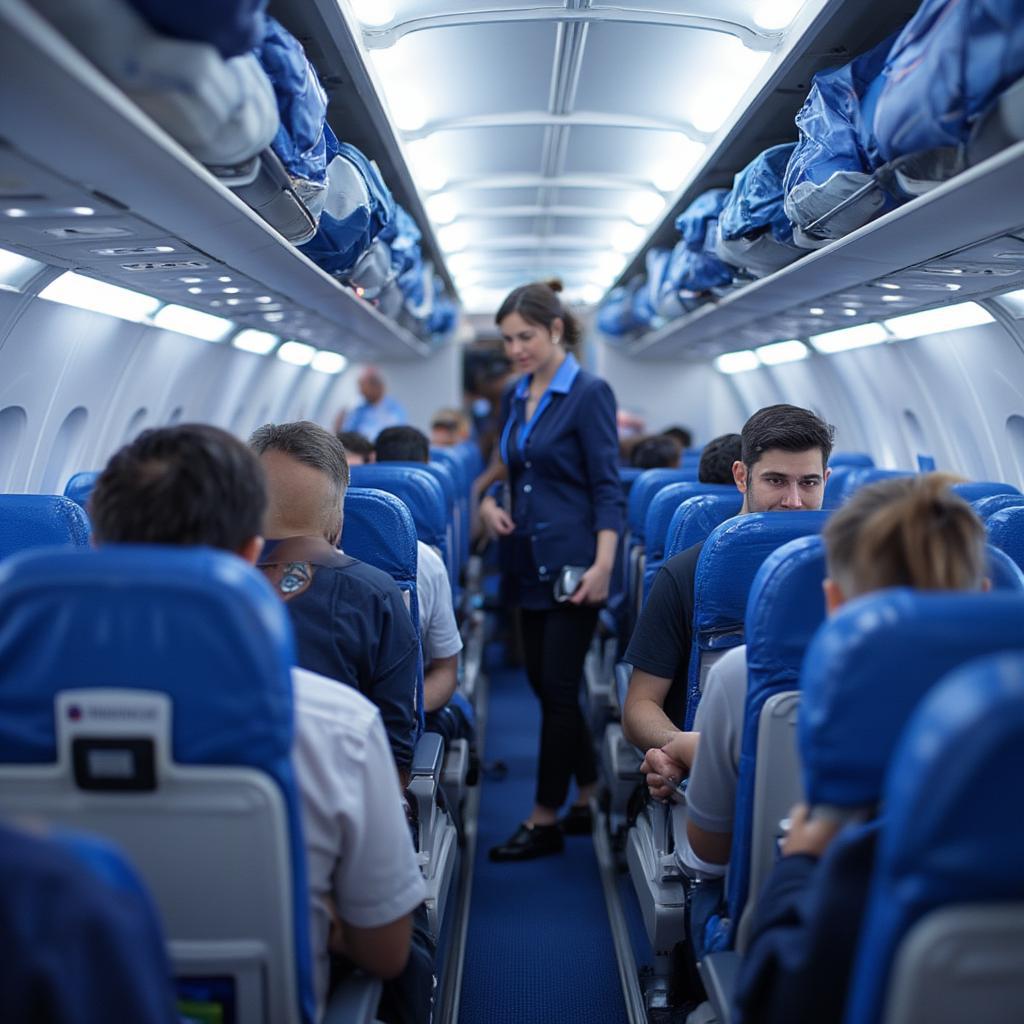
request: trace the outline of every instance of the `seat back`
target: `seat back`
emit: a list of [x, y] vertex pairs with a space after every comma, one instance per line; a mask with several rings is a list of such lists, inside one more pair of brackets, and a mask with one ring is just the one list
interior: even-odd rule
[[352, 487], [377, 489], [393, 494], [403, 502], [411, 513], [418, 539], [439, 551], [451, 578], [454, 572], [454, 547], [450, 520], [447, 511], [443, 487], [424, 464], [395, 462], [353, 466], [351, 472]]
[[855, 491], [864, 486], [884, 480], [914, 475], [911, 470], [894, 470], [869, 467], [842, 467], [834, 471], [826, 485], [826, 495], [823, 507], [830, 509], [837, 508], [852, 496]]
[[687, 499], [675, 509], [666, 532], [664, 561], [699, 542], [704, 541], [718, 525], [739, 514], [742, 504], [742, 495], [733, 488], [731, 492], [707, 494]]
[[1000, 1024], [1018, 1019], [1024, 995], [1021, 951], [1024, 947], [1024, 807], [1016, 781], [1024, 777], [1024, 659], [1017, 634], [1018, 651], [966, 663], [933, 687], [910, 718], [893, 756], [885, 780], [883, 800], [885, 810], [871, 890], [850, 991], [846, 1024], [868, 1024], [879, 1020], [937, 1024], [976, 1020]]
[[640, 474], [645, 471], [635, 467], [627, 467], [623, 466], [619, 468], [619, 474], [620, 482], [623, 488], [623, 492], [627, 499], [631, 493], [633, 485]]
[[454, 488], [454, 496], [457, 513], [457, 550], [459, 567], [464, 566], [468, 560], [470, 552], [471, 516], [471, 493], [474, 477], [470, 449], [463, 446], [452, 447], [430, 447], [430, 463], [447, 468], [451, 475]]
[[1018, 567], [1024, 568], [1024, 506], [1016, 506], [1003, 509], [990, 515], [986, 522], [986, 527], [990, 543], [1001, 550], [1013, 560]]
[[87, 552], [30, 551], [6, 561], [0, 574], [0, 814], [34, 816], [112, 838], [129, 854], [158, 903], [178, 975], [193, 980], [226, 978], [237, 1019], [312, 1023], [314, 1013], [304, 848], [291, 756], [293, 639], [287, 613], [262, 576], [234, 555], [203, 549], [115, 546]]
[[19, 552], [34, 548], [58, 546], [86, 547], [90, 537], [90, 524], [82, 507], [69, 498], [53, 495], [0, 494], [0, 560]]
[[996, 496], [1015, 496], [1024, 502], [1024, 498], [1018, 488], [1006, 483], [989, 481], [970, 481], [952, 485], [951, 490], [969, 503]]
[[1005, 508], [1024, 506], [1024, 495], [1004, 493], [1000, 493], [980, 498], [971, 502], [974, 511], [982, 521], [986, 522], [991, 515]]
[[726, 651], [744, 642], [744, 621], [750, 589], [758, 570], [767, 557], [779, 547], [796, 538], [819, 533], [827, 519], [827, 513], [818, 511], [755, 513], [730, 519], [714, 529], [704, 544], [696, 570], [694, 592], [693, 638], [690, 659], [685, 728], [691, 729], [707, 673], [714, 662]]
[[81, 507], [87, 509], [89, 499], [100, 474], [98, 471], [84, 471], [73, 474], [69, 479], [64, 490], [64, 496], [69, 498]]
[[853, 451], [833, 451], [829, 458], [829, 466], [834, 470], [840, 467], [846, 467], [869, 468], [874, 467], [875, 463], [871, 455], [865, 452]]

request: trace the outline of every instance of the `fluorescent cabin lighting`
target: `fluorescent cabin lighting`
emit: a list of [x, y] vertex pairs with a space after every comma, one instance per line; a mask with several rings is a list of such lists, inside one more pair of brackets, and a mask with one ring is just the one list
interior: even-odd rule
[[582, 288], [580, 294], [583, 301], [589, 304], [594, 304], [600, 301], [604, 294], [604, 290], [601, 286], [593, 284], [588, 284]]
[[968, 302], [951, 306], [915, 313], [885, 321], [885, 327], [898, 338], [909, 339], [946, 332], [993, 322], [993, 317], [977, 303]]
[[1007, 310], [1015, 320], [1024, 318], [1024, 290], [1018, 290], [1003, 294], [996, 297], [1001, 306]]
[[886, 341], [889, 335], [880, 323], [868, 323], [813, 336], [809, 339], [811, 344], [821, 354], [830, 354], [880, 343]]
[[10, 289], [18, 290], [33, 277], [45, 265], [41, 262], [27, 258], [6, 250], [0, 249], [0, 286]]
[[670, 151], [666, 157], [655, 165], [650, 181], [658, 191], [665, 193], [675, 192], [681, 185], [687, 176], [703, 155], [706, 148], [704, 144], [680, 133], [673, 136]]
[[327, 374], [339, 374], [347, 367], [348, 361], [344, 355], [333, 351], [319, 350], [312, 358], [311, 365], [314, 370]]
[[438, 193], [428, 197], [425, 204], [428, 215], [435, 224], [445, 225], [455, 220], [457, 213], [455, 201], [452, 196], [444, 193]]
[[469, 240], [469, 233], [464, 224], [450, 224], [440, 229], [437, 234], [439, 244], [446, 253], [454, 253], [465, 249]]
[[760, 365], [759, 356], [752, 350], [742, 350], [721, 355], [714, 360], [714, 366], [720, 372], [726, 374], [734, 374], [755, 369]]
[[395, 14], [393, 5], [387, 0], [352, 0], [352, 7], [357, 19], [366, 27], [382, 27], [393, 21]]
[[435, 140], [427, 138], [410, 141], [405, 146], [405, 152], [410, 169], [417, 183], [425, 192], [436, 192], [444, 188], [448, 180], [448, 175], [443, 162], [438, 155]]
[[636, 250], [644, 240], [644, 233], [643, 229], [633, 224], [621, 224], [614, 228], [610, 237], [612, 246], [619, 252], [627, 254]]
[[298, 341], [291, 340], [283, 343], [277, 351], [276, 357], [288, 363], [298, 366], [306, 366], [310, 364], [317, 350], [312, 346]]
[[798, 340], [787, 340], [757, 347], [755, 351], [761, 362], [765, 365], [771, 366], [798, 361], [808, 357], [810, 351], [805, 344]]
[[717, 78], [707, 83], [706, 91], [698, 87], [689, 95], [689, 116], [692, 124], [699, 131], [711, 134], [718, 131], [736, 109], [744, 95], [762, 70], [769, 56], [768, 52], [751, 50], [734, 36], [726, 36], [717, 44], [723, 52], [716, 52], [716, 58], [730, 71], [729, 78]]
[[158, 327], [187, 335], [210, 342], [220, 342], [233, 330], [234, 324], [229, 320], [183, 306], [171, 304], [163, 307], [153, 318], [153, 324]]
[[144, 321], [159, 308], [162, 300], [71, 272], [66, 272], [48, 285], [40, 294], [40, 298], [102, 313], [126, 320], [137, 322]]
[[631, 196], [627, 204], [627, 214], [636, 225], [646, 226], [655, 221], [664, 209], [665, 204], [661, 195], [651, 192], [640, 192]]
[[753, 11], [753, 18], [756, 25], [761, 28], [770, 31], [784, 29], [790, 24], [803, 5], [804, 0], [760, 0]]
[[232, 346], [245, 351], [260, 355], [267, 355], [278, 343], [278, 337], [270, 333], [253, 329], [246, 329], [237, 334], [232, 340]]

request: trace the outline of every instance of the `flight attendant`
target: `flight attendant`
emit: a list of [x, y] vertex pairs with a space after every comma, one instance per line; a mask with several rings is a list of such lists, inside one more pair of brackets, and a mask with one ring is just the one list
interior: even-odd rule
[[[504, 395], [500, 455], [508, 474], [510, 509], [498, 504], [495, 486], [481, 502], [481, 519], [501, 538], [505, 603], [520, 607], [527, 678], [541, 703], [542, 719], [535, 804], [529, 816], [508, 840], [490, 850], [491, 860], [525, 860], [562, 851], [564, 832], [581, 834], [590, 832], [589, 802], [597, 777], [590, 733], [580, 707], [579, 692], [584, 659], [594, 631], [599, 605], [607, 599], [624, 505], [617, 469], [616, 399], [606, 382], [581, 369], [573, 352], [580, 339], [580, 326], [559, 299], [562, 284], [556, 282], [522, 285], [507, 296], [496, 316], [507, 354], [521, 379]], [[578, 800], [560, 822], [558, 817], [574, 775], [578, 786]]]

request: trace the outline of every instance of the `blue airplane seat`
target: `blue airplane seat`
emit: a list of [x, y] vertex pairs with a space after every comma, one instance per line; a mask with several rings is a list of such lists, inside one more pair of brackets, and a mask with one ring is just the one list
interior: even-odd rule
[[990, 515], [985, 523], [990, 544], [998, 548], [1011, 558], [1018, 567], [1024, 568], [1024, 505], [1005, 508]]
[[952, 485], [951, 490], [970, 504], [985, 498], [1002, 495], [1009, 496], [1015, 496], [1019, 499], [1024, 500], [1019, 489], [1008, 483], [987, 481], [970, 481]]
[[869, 899], [851, 984], [845, 1024], [904, 1021], [946, 1024], [968, 1020], [992, 1022], [1017, 1019], [1024, 993], [1017, 955], [1024, 937], [1024, 809], [1013, 781], [1024, 777], [1024, 655], [1019, 650], [964, 663], [932, 688], [907, 723], [886, 775], [882, 801], [885, 808]]
[[678, 508], [690, 498], [708, 495], [740, 496], [734, 485], [721, 485], [682, 481], [665, 486], [655, 494], [648, 507], [644, 530], [646, 558], [644, 572], [643, 597], [645, 601], [653, 579], [665, 559], [669, 529]]
[[869, 467], [849, 467], [847, 472], [845, 466], [834, 471], [835, 482], [830, 478], [826, 485], [826, 498], [823, 506], [830, 509], [837, 508], [847, 500], [861, 487], [888, 479], [903, 477], [913, 475], [913, 471], [884, 469]]
[[[784, 723], [762, 720], [763, 709], [775, 697], [797, 689], [801, 665], [807, 648], [826, 615], [822, 582], [826, 575], [825, 550], [820, 535], [795, 538], [769, 554], [754, 576], [746, 606], [745, 629], [748, 681], [727, 889], [730, 919], [738, 922], [750, 891], [759, 892], [774, 857], [774, 828], [793, 803], [787, 782], [791, 776], [799, 777], [795, 761], [795, 745], [791, 738], [787, 752], [784, 736], [778, 750], [769, 752], [772, 762], [758, 764], [759, 730]], [[784, 764], [774, 786], [761, 794], [770, 806], [754, 803], [758, 769], [779, 772], [775, 764], [789, 752], [793, 764]], [[776, 700], [772, 719], [790, 719], [793, 710]], [[769, 818], [766, 842], [761, 817]]]
[[85, 510], [87, 510], [88, 502], [100, 473], [96, 471], [83, 471], [74, 474], [70, 477], [64, 489], [64, 496], [69, 498]]
[[731, 492], [707, 494], [687, 499], [675, 510], [666, 533], [664, 557], [665, 561], [699, 542], [706, 540], [714, 528], [740, 513], [743, 497], [734, 487]]
[[637, 467], [627, 466], [620, 466], [618, 471], [624, 494], [628, 498], [631, 492], [633, 485], [640, 474], [645, 471]]
[[692, 446], [685, 449], [682, 454], [682, 460], [681, 464], [684, 468], [691, 469], [695, 472], [699, 470], [699, 465], [703, 450], [703, 446]]
[[984, 497], [971, 501], [972, 506], [975, 512], [982, 521], [986, 522], [991, 515], [1005, 508], [1024, 506], [1024, 495], [1004, 493]]
[[[261, 575], [234, 555], [206, 549], [116, 545], [96, 551], [27, 551], [0, 565], [0, 770], [8, 784], [0, 789], [0, 812], [15, 815], [28, 812], [63, 825], [103, 833], [129, 853], [160, 907], [179, 978], [228, 977], [238, 1018], [312, 1023], [314, 1002], [305, 862], [299, 803], [291, 760], [293, 637], [286, 610]], [[251, 948], [239, 949], [237, 934], [260, 936]]]
[[0, 560], [19, 552], [34, 548], [58, 546], [88, 547], [91, 530], [88, 518], [82, 507], [70, 498], [54, 495], [16, 494], [0, 494]]
[[643, 544], [645, 540], [644, 531], [648, 508], [655, 495], [663, 488], [673, 483], [688, 481], [695, 482], [695, 473], [688, 469], [655, 468], [640, 471], [634, 480], [628, 496], [627, 522], [634, 544]]
[[472, 472], [470, 450], [460, 446], [452, 447], [430, 447], [430, 462], [447, 468], [451, 474], [455, 490], [455, 502], [458, 513], [458, 559], [460, 567], [468, 562], [470, 551], [472, 483], [475, 478]]
[[707, 673], [713, 663], [722, 653], [744, 642], [744, 621], [750, 589], [758, 570], [767, 557], [778, 548], [796, 538], [820, 533], [829, 515], [821, 510], [784, 512], [755, 513], [730, 519], [715, 528], [706, 540], [697, 565], [694, 587], [693, 639], [690, 658], [685, 728], [691, 730]]
[[453, 447], [462, 454], [465, 459], [468, 471], [468, 477], [470, 484], [484, 471], [485, 467], [483, 457], [479, 445], [473, 440], [467, 440]]
[[867, 468], [874, 467], [875, 463], [871, 455], [865, 452], [855, 451], [833, 451], [829, 459], [829, 466], [835, 470], [840, 467]]
[[987, 547], [987, 564], [986, 573], [990, 581], [992, 590], [1024, 591], [1024, 572], [1018, 564], [1005, 552], [990, 543]]
[[853, 465], [839, 465], [831, 469], [830, 477], [826, 482], [822, 507], [831, 510], [838, 508], [845, 496], [846, 479], [855, 472], [864, 467]]
[[351, 483], [353, 487], [383, 490], [396, 496], [406, 505], [412, 516], [418, 540], [438, 549], [448, 571], [450, 579], [454, 577], [454, 548], [450, 522], [447, 511], [443, 487], [423, 463], [375, 463], [351, 467]]

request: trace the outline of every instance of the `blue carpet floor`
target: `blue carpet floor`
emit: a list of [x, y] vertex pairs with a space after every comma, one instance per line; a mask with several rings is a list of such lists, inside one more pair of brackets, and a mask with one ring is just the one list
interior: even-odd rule
[[624, 1024], [626, 1017], [596, 859], [590, 837], [567, 837], [565, 854], [521, 863], [492, 864], [488, 859], [489, 848], [506, 838], [529, 812], [533, 802], [539, 709], [522, 671], [496, 670], [491, 673], [485, 762], [505, 761], [509, 773], [501, 780], [484, 777], [478, 825], [478, 838], [459, 1024]]

